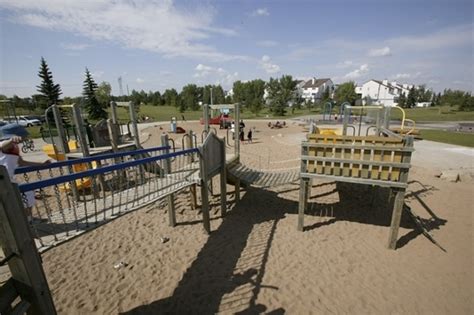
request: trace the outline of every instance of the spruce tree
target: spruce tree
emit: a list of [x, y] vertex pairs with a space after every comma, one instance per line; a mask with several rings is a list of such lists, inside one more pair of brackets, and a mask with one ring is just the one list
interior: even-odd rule
[[37, 90], [43, 98], [43, 102], [41, 102], [42, 106], [46, 107], [53, 104], [56, 104], [60, 101], [59, 96], [62, 94], [61, 89], [59, 84], [54, 84], [52, 74], [44, 58], [41, 56], [41, 63], [38, 75], [42, 80], [41, 85], [37, 86]]
[[88, 114], [90, 119], [94, 120], [105, 119], [107, 118], [107, 113], [103, 106], [99, 103], [95, 94], [96, 90], [97, 90], [98, 86], [93, 79], [88, 69], [86, 67], [86, 74], [85, 72], [86, 77], [83, 85], [84, 107]]
[[407, 108], [410, 108], [415, 106], [416, 104], [417, 95], [416, 97], [416, 91], [414, 87], [412, 87], [409, 91], [406, 102]]

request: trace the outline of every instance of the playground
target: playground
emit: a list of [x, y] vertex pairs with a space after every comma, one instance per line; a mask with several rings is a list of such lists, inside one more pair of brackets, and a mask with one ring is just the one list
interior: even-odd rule
[[[169, 313], [270, 313], [274, 314], [327, 313], [446, 313], [467, 314], [472, 312], [472, 184], [472, 152], [465, 153], [460, 147], [434, 144], [426, 141], [415, 142], [405, 201], [436, 241], [431, 242], [404, 212], [401, 220], [396, 251], [387, 250], [387, 234], [391, 224], [394, 197], [387, 187], [346, 183], [325, 179], [314, 179], [309, 190], [303, 232], [297, 231], [298, 209], [301, 198], [300, 182], [289, 178], [283, 185], [262, 188], [244, 184], [237, 195], [233, 183], [222, 186], [217, 175], [213, 177], [208, 196], [198, 194], [193, 201], [192, 186], [199, 181], [195, 176], [199, 166], [191, 163], [197, 151], [190, 151], [174, 156], [168, 176], [163, 178], [159, 170], [166, 170], [167, 164], [158, 157], [164, 153], [189, 149], [190, 143], [203, 144], [206, 135], [200, 122], [179, 122], [179, 127], [196, 133], [190, 136], [171, 133], [169, 124], [156, 124], [140, 131], [141, 145], [149, 154], [149, 167], [144, 171], [125, 151], [122, 157], [131, 169], [125, 169], [132, 183], [140, 183], [142, 170], [146, 179], [154, 184], [140, 191], [137, 184], [123, 188], [140, 206], [137, 210], [114, 218], [112, 222], [94, 229], [46, 251], [42, 255], [44, 269], [57, 311], [61, 314], [102, 313], [150, 314]], [[245, 136], [252, 127], [253, 141], [239, 143], [240, 163], [251, 169], [272, 173], [267, 182], [276, 181], [279, 173], [289, 175], [301, 168], [302, 141], [306, 139], [308, 122], [300, 120], [286, 120], [284, 128], [269, 128], [269, 120], [253, 121], [245, 121]], [[449, 168], [463, 170], [462, 182], [452, 182], [436, 177], [440, 171]], [[168, 199], [155, 196], [150, 193], [156, 187], [169, 188], [174, 192], [173, 223]], [[225, 150], [230, 159], [236, 150], [229, 130], [216, 128], [217, 137], [226, 137]], [[203, 233], [203, 202], [208, 204], [210, 234]], [[89, 224], [102, 220], [103, 212], [96, 216], [91, 202]], [[123, 208], [114, 208], [125, 213], [137, 205], [124, 202], [130, 198], [123, 195]], [[90, 186], [100, 191], [100, 178], [92, 174]], [[343, 125], [333, 124], [320, 127], [342, 132]], [[107, 202], [120, 201], [106, 189]], [[113, 167], [114, 156], [110, 156], [102, 167]], [[179, 186], [186, 180], [187, 185], [176, 187], [174, 179], [179, 170]], [[222, 211], [222, 188], [224, 188], [226, 215]], [[54, 191], [49, 191], [47, 198], [56, 203]], [[113, 175], [103, 178], [106, 183], [113, 182]], [[162, 142], [164, 132], [172, 141]]]

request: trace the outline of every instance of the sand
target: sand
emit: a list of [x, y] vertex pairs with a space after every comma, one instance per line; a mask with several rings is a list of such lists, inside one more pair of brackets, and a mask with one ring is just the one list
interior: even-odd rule
[[[126, 215], [43, 254], [44, 267], [57, 309], [59, 314], [138, 314], [185, 313], [208, 314], [218, 313], [323, 314], [329, 313], [354, 314], [406, 313], [411, 314], [469, 314], [473, 313], [473, 181], [471, 176], [464, 176], [462, 182], [454, 183], [435, 177], [440, 170], [426, 162], [437, 158], [418, 154], [414, 158], [406, 201], [431, 229], [430, 233], [445, 251], [431, 242], [418, 231], [410, 219], [404, 214], [399, 234], [398, 249], [394, 251], [386, 249], [391, 213], [387, 189], [313, 181], [303, 234], [296, 230], [298, 199], [298, 184], [291, 184], [267, 190], [249, 188], [241, 193], [241, 201], [236, 206], [232, 186], [227, 186], [229, 212], [225, 218], [220, 217], [218, 191], [211, 199], [211, 235], [204, 234], [199, 210], [191, 210], [188, 192], [184, 191], [177, 196], [178, 227], [170, 228], [167, 221], [166, 204], [162, 201]], [[251, 167], [263, 169], [298, 168], [299, 144], [304, 135], [297, 123], [287, 121], [289, 127], [282, 129], [269, 129], [264, 122], [247, 122], [247, 128], [256, 126], [253, 144], [242, 144], [242, 160]], [[151, 135], [145, 146], [160, 145], [159, 134], [168, 129], [167, 125], [148, 128], [145, 132]], [[200, 126], [195, 123], [179, 124], [186, 129], [199, 130]], [[464, 172], [470, 172], [469, 159], [465, 158]], [[123, 268], [113, 268], [120, 260], [126, 263]], [[440, 219], [431, 221], [429, 211]], [[180, 146], [180, 135], [172, 135]], [[161, 237], [170, 238], [163, 244]]]

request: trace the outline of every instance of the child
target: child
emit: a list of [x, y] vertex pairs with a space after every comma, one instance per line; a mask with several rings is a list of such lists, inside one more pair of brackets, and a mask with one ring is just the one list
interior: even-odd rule
[[[0, 130], [0, 164], [6, 168], [12, 182], [16, 182], [14, 180], [15, 170], [20, 166], [35, 166], [50, 163], [49, 159], [43, 163], [39, 163], [25, 160], [20, 156], [18, 144], [21, 142], [22, 138], [27, 136], [28, 132], [21, 126], [14, 124], [10, 124], [3, 126]], [[31, 210], [35, 202], [34, 191], [25, 192], [26, 199], [25, 208], [27, 217], [29, 222], [32, 223], [39, 220], [37, 219], [33, 220]]]
[[248, 140], [248, 143], [252, 143], [252, 128], [250, 128], [248, 133], [247, 136]]

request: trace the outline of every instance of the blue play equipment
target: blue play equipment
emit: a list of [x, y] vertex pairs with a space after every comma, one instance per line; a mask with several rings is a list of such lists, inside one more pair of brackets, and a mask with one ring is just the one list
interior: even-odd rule
[[331, 119], [333, 104], [335, 104], [331, 101], [329, 101], [325, 103], [323, 107], [323, 121], [332, 121], [332, 117]]
[[[346, 113], [349, 117], [349, 122], [351, 119], [351, 111], [350, 107], [351, 105], [350, 103], [346, 101], [341, 104], [339, 115], [339, 120], [342, 121], [343, 121], [343, 117]], [[346, 111], [345, 112], [346, 106], [349, 106], [348, 110]]]

